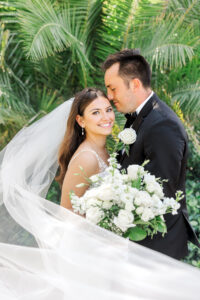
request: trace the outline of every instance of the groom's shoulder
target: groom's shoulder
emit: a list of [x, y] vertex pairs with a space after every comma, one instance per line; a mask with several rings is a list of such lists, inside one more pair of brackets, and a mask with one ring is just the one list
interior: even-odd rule
[[181, 131], [185, 136], [185, 130], [182, 122], [173, 110], [163, 101], [155, 94], [154, 93], [152, 101], [153, 107], [151, 111], [147, 117], [146, 120], [148, 124], [149, 128], [158, 127], [171, 127], [175, 129], [176, 130]]
[[154, 93], [152, 102], [153, 104], [153, 108], [150, 114], [149, 115], [150, 119], [154, 120], [158, 122], [167, 121], [177, 123], [182, 126], [182, 122], [181, 121], [174, 111], [163, 101], [155, 94]]

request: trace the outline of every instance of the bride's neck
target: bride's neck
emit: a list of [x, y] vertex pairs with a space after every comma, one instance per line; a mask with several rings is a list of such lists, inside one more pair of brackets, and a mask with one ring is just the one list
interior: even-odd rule
[[94, 136], [96, 137], [89, 135], [91, 136], [87, 136], [85, 140], [85, 144], [87, 144], [94, 148], [102, 150], [104, 150], [106, 146], [106, 136]]

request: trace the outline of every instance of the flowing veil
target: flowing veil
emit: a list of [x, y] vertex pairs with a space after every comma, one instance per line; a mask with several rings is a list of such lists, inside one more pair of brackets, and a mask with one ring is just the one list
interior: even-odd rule
[[164, 255], [129, 241], [90, 223], [86, 220], [70, 211], [45, 199], [48, 190], [54, 178], [58, 166], [57, 161], [57, 152], [64, 135], [67, 120], [73, 99], [70, 99], [41, 119], [30, 126], [22, 129], [0, 154], [0, 295], [2, 300], [11, 300], [15, 299], [26, 300], [53, 300], [57, 299], [84, 300], [111, 300], [148, 299], [152, 300], [173, 299], [198, 299], [200, 292], [200, 270], [170, 258]]

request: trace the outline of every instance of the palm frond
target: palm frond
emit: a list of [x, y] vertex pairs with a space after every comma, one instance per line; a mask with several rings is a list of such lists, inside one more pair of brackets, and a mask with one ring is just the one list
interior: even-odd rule
[[182, 88], [175, 90], [172, 94], [172, 101], [177, 101], [179, 102], [182, 109], [186, 112], [188, 117], [191, 119], [195, 119], [199, 120], [200, 116], [200, 82], [195, 83], [197, 84], [192, 84], [185, 87], [181, 89]]
[[173, 0], [169, 1], [167, 6], [166, 9], [166, 13], [169, 14], [171, 13], [176, 14], [178, 13], [183, 19], [183, 23], [187, 24], [187, 25], [192, 23], [193, 25], [198, 26], [199, 22], [200, 8], [200, 2], [197, 0]]
[[35, 99], [34, 104], [34, 108], [39, 114], [43, 114], [44, 115], [50, 112], [63, 102], [63, 99], [59, 97], [57, 92], [55, 91], [48, 90], [46, 86], [44, 86], [42, 90], [41, 87], [36, 89], [31, 97], [34, 97]]
[[[23, 54], [20, 50], [20, 43], [15, 39], [15, 35], [7, 29], [3, 31], [4, 25], [0, 30], [0, 46], [1, 44], [0, 51], [0, 85], [5, 85], [12, 86], [12, 90], [15, 91], [18, 96], [24, 99], [26, 98], [26, 103], [29, 103], [29, 97], [28, 90], [29, 80], [30, 79], [26, 78], [26, 82], [23, 81], [23, 77], [25, 70], [22, 63], [23, 58]], [[30, 78], [30, 75], [27, 76]]]
[[40, 60], [53, 55], [57, 52], [62, 52], [69, 48], [71, 56], [70, 57], [73, 63], [77, 63], [82, 71], [82, 77], [86, 84], [87, 72], [87, 68], [92, 67], [86, 53], [85, 37], [82, 31], [83, 21], [83, 17], [81, 13], [81, 7], [78, 12], [74, 9], [66, 7], [65, 9], [59, 10], [55, 10], [51, 2], [47, 0], [36, 0], [34, 1], [24, 1], [25, 8], [18, 10], [19, 16], [19, 21], [22, 29], [21, 30], [23, 37], [24, 48], [27, 55], [29, 57], [33, 60]]
[[143, 24], [139, 29], [134, 38], [134, 44], [136, 48], [140, 48], [142, 53], [147, 59], [151, 63], [152, 67], [155, 65], [155, 68], [164, 69], [170, 69], [185, 65], [187, 60], [191, 60], [194, 55], [194, 48], [198, 39], [194, 34], [193, 27], [192, 25], [186, 28], [178, 27], [176, 26], [178, 21], [177, 18], [173, 20], [171, 15], [166, 19], [164, 17], [160, 20], [154, 19], [148, 31], [145, 25], [145, 31], [143, 31]]

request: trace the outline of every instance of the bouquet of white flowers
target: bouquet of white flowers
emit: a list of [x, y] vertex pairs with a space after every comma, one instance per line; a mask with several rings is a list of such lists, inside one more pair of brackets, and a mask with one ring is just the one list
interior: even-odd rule
[[103, 174], [95, 175], [89, 178], [90, 187], [82, 197], [78, 197], [72, 192], [70, 196], [74, 212], [84, 215], [91, 222], [122, 236], [134, 241], [142, 240], [148, 235], [152, 236], [160, 231], [163, 235], [167, 232], [165, 221], [163, 215], [167, 213], [176, 214], [180, 206], [178, 202], [182, 197], [180, 191], [176, 193], [176, 199], [165, 197], [163, 193], [162, 181], [156, 178], [143, 168], [145, 166], [134, 165], [130, 165], [127, 170], [127, 174], [120, 172], [120, 166], [117, 162], [116, 157], [116, 153], [113, 153], [109, 160], [109, 166]]

